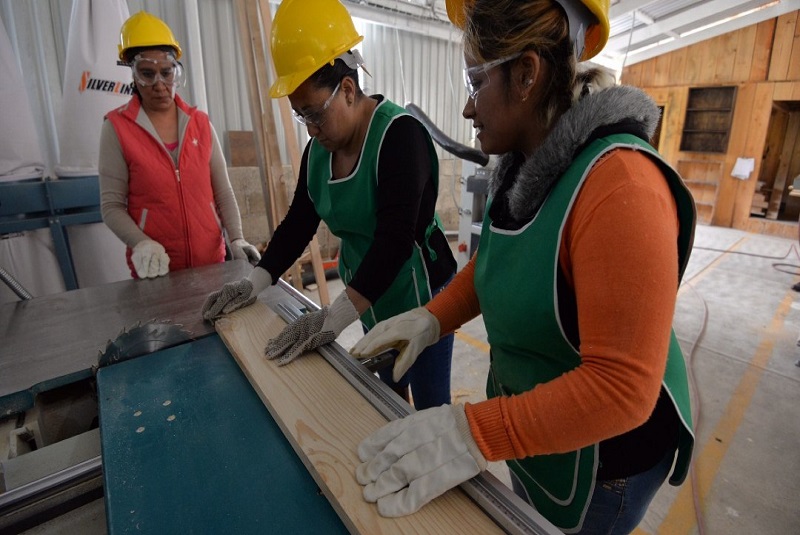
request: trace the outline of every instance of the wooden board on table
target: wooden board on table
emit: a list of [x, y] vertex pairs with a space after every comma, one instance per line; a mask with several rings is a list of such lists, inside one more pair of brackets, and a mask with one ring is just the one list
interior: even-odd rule
[[430, 534], [453, 533], [503, 533], [502, 529], [459, 489], [451, 490], [428, 504], [415, 514], [399, 518], [385, 518], [380, 516], [375, 505], [364, 501], [361, 487], [355, 479], [355, 470], [359, 462], [356, 451], [359, 441], [387, 422], [384, 417], [317, 353], [310, 353], [281, 368], [263, 356], [267, 341], [283, 329], [286, 323], [263, 303], [257, 303], [229, 314], [216, 322], [217, 331], [275, 420], [334, 508], [352, 533], [375, 535], [398, 533]]

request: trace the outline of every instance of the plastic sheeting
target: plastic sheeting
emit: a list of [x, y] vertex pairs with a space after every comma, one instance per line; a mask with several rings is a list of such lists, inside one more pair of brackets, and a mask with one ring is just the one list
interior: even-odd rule
[[[0, 237], [0, 265], [35, 298], [46, 295], [60, 293], [65, 291], [65, 286], [55, 254], [51, 235], [49, 229], [40, 229], [21, 233], [16, 233]], [[20, 300], [4, 283], [0, 282], [0, 304]]]
[[60, 161], [55, 170], [58, 177], [97, 175], [100, 132], [104, 115], [127, 102], [131, 95], [130, 85], [131, 77], [130, 68], [116, 65], [118, 58], [119, 29], [128, 17], [128, 8], [125, 1], [97, 0], [75, 0], [72, 8], [67, 45], [63, 92], [63, 104], [59, 132]]
[[[102, 123], [105, 114], [130, 100], [130, 68], [117, 65], [120, 28], [129, 15], [127, 4], [124, 0], [75, 0], [72, 7], [68, 39], [63, 95], [63, 109], [59, 131], [60, 162], [55, 169], [58, 178], [97, 175], [99, 156], [99, 142]], [[102, 223], [69, 227], [67, 232], [78, 286], [82, 288], [132, 278], [125, 260], [125, 245]]]
[[0, 19], [0, 70], [3, 74], [0, 78], [0, 108], [4, 117], [0, 127], [0, 181], [11, 181], [36, 178], [41, 178], [45, 167], [40, 146], [38, 142], [30, 104], [19, 67], [4, 23]]

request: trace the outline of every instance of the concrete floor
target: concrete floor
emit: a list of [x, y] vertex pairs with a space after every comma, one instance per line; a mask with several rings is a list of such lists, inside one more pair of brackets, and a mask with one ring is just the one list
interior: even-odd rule
[[[673, 325], [689, 365], [692, 379], [697, 441], [692, 473], [681, 487], [665, 486], [659, 491], [636, 534], [800, 534], [800, 376], [798, 338], [800, 331], [800, 294], [790, 288], [800, 280], [800, 255], [796, 241], [701, 225], [696, 232], [695, 247], [680, 291]], [[456, 332], [452, 377], [453, 402], [485, 400], [484, 383], [488, 366], [488, 343], [480, 316]], [[337, 341], [347, 350], [361, 337], [360, 326], [351, 325]], [[504, 482], [508, 481], [507, 471], [501, 463], [489, 469]], [[339, 279], [327, 281], [332, 299], [343, 289]], [[312, 299], [319, 298], [314, 291], [307, 292]]]
[[[800, 534], [800, 368], [796, 364], [800, 356], [797, 340], [800, 332], [800, 294], [789, 288], [800, 279], [800, 254], [794, 241], [711, 227], [698, 227], [692, 257], [679, 294], [674, 326], [692, 373], [697, 442], [693, 472], [681, 487], [665, 486], [659, 491], [636, 534], [688, 535], [693, 534]], [[485, 331], [480, 316], [456, 332], [452, 378], [453, 402], [485, 400], [484, 383], [488, 366], [488, 348]], [[101, 499], [63, 518], [26, 532], [38, 535], [69, 533], [103, 534], [106, 530]], [[360, 326], [351, 324], [337, 341], [349, 350], [361, 336]], [[489, 469], [503, 482], [509, 481], [504, 464], [494, 462]], [[333, 299], [343, 289], [340, 280], [327, 281]], [[307, 289], [307, 295], [316, 301], [317, 293]]]

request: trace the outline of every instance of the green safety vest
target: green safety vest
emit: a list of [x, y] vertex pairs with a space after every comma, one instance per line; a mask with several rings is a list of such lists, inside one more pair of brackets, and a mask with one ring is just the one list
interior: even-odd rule
[[[679, 176], [650, 145], [633, 135], [617, 134], [594, 141], [581, 153], [558, 181], [533, 220], [519, 230], [512, 231], [493, 229], [489, 212], [491, 200], [487, 204], [475, 267], [474, 282], [487, 331], [492, 359], [487, 384], [487, 397], [517, 395], [556, 378], [580, 364], [579, 351], [570, 344], [559, 320], [556, 284], [559, 261], [558, 253], [564, 226], [579, 191], [594, 163], [609, 151], [620, 148], [640, 150], [652, 157], [664, 172], [677, 205], [680, 227], [678, 243], [680, 261], [679, 278], [683, 275], [693, 240], [695, 217], [694, 201]], [[570, 453], [535, 456], [506, 462], [524, 485], [533, 505], [542, 514], [563, 531], [572, 532], [581, 529], [585, 513], [594, 489], [599, 447], [595, 444]], [[677, 485], [686, 477], [694, 440], [686, 366], [673, 330], [663, 384], [678, 412], [681, 422], [677, 461], [670, 482]]]
[[[345, 285], [349, 284], [373, 242], [377, 218], [378, 159], [386, 130], [397, 117], [409, 114], [401, 107], [385, 99], [378, 104], [374, 111], [355, 172], [346, 177], [333, 180], [332, 165], [332, 155], [316, 139], [312, 140], [307, 163], [308, 191], [317, 212], [333, 234], [341, 239], [338, 268], [341, 279]], [[378, 322], [427, 303], [432, 298], [430, 283], [420, 244], [415, 243], [412, 254], [404, 263], [392, 284], [361, 317], [361, 321], [370, 329]], [[436, 255], [428, 244], [431, 234], [442, 226], [436, 214], [426, 229], [424, 246], [428, 247], [431, 259], [436, 261]], [[429, 151], [435, 185], [438, 192], [438, 160], [432, 141], [428, 138]]]

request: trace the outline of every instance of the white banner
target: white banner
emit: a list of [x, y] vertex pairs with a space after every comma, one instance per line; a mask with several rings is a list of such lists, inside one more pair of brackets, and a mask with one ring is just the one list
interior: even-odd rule
[[0, 70], [3, 74], [0, 78], [0, 109], [4, 118], [0, 122], [0, 181], [11, 181], [42, 177], [45, 166], [41, 150], [35, 129], [33, 116], [19, 66], [14, 54], [4, 23], [0, 19]]
[[[130, 15], [125, 0], [74, 0], [71, 15], [68, 37], [61, 124], [59, 130], [60, 163], [55, 169], [57, 178], [94, 175], [98, 174], [99, 142], [103, 118], [108, 112], [128, 101], [132, 94], [130, 90], [131, 68], [117, 65], [120, 28]], [[125, 260], [125, 246], [104, 223], [71, 226], [68, 230], [70, 248], [78, 284], [81, 288], [109, 283], [131, 278], [130, 271]]]
[[129, 15], [126, 0], [74, 0], [71, 15], [67, 46], [62, 111], [59, 132], [60, 162], [55, 169], [59, 177], [97, 175], [100, 131], [106, 113], [128, 101], [131, 95], [130, 85], [131, 77], [130, 67], [117, 66], [120, 28]]

